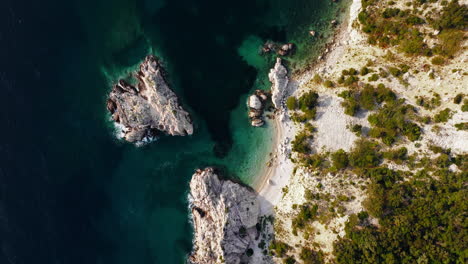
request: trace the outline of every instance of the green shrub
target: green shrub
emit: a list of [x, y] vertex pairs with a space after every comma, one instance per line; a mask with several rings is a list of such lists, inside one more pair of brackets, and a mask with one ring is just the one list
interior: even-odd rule
[[357, 136], [361, 136], [362, 132], [362, 125], [356, 124], [352, 126], [351, 131], [357, 135]]
[[350, 86], [359, 81], [359, 78], [357, 76], [353, 75], [349, 75], [344, 81], [343, 84], [346, 86]]
[[322, 83], [322, 79], [319, 74], [315, 74], [313, 78], [313, 81], [318, 84]]
[[391, 160], [398, 163], [399, 162], [406, 160], [408, 158], [407, 155], [408, 151], [407, 148], [403, 147], [400, 148], [395, 150], [393, 150], [386, 152], [383, 153], [383, 158]]
[[404, 99], [389, 102], [382, 107], [378, 112], [371, 115], [368, 118], [369, 123], [373, 126], [368, 134], [372, 137], [379, 138], [387, 145], [392, 145], [396, 140], [399, 134], [401, 133], [411, 141], [418, 140], [421, 134], [421, 128], [414, 123], [407, 120], [409, 114], [414, 112], [413, 107], [404, 104]]
[[360, 71], [361, 76], [365, 76], [366, 75], [369, 73], [370, 73], [370, 69], [366, 67], [362, 67]]
[[304, 94], [299, 98], [298, 103], [301, 110], [305, 112], [305, 111], [313, 109], [317, 104], [318, 100], [318, 94], [314, 92], [308, 92]]
[[308, 248], [303, 247], [300, 252], [299, 257], [303, 262], [303, 264], [320, 264], [324, 263], [324, 256], [323, 252], [319, 251], [318, 252]]
[[277, 240], [273, 240], [270, 244], [269, 248], [273, 253], [275, 255], [279, 257], [283, 257], [291, 248], [289, 245], [283, 242]]
[[338, 170], [343, 169], [347, 167], [349, 163], [348, 154], [343, 150], [341, 149], [331, 154], [331, 159], [333, 163], [333, 167]]
[[348, 69], [349, 76], [350, 75], [357, 75], [358, 73], [359, 72], [355, 69], [353, 68], [352, 68]]
[[436, 54], [449, 57], [453, 57], [456, 54], [462, 49], [462, 45], [464, 38], [464, 32], [457, 30], [446, 30], [441, 33], [438, 37], [440, 41], [440, 44], [438, 44], [433, 48], [433, 52]]
[[379, 75], [374, 73], [375, 74], [373, 74], [367, 79], [371, 82], [376, 81], [379, 79]]
[[292, 151], [304, 154], [308, 153], [311, 149], [310, 150], [309, 142], [312, 138], [312, 136], [304, 131], [300, 132], [301, 133], [296, 134], [294, 140], [291, 142], [292, 146]]
[[284, 259], [284, 264], [295, 264], [296, 262], [297, 261], [293, 258], [295, 257], [289, 256]]
[[390, 75], [391, 73], [394, 77], [398, 77], [403, 73], [400, 70], [400, 69], [394, 67], [390, 67], [389, 69]]
[[463, 99], [464, 95], [465, 94], [460, 93], [456, 95], [453, 101], [455, 105], [456, 104], [460, 104]]
[[462, 112], [468, 112], [468, 100], [466, 99], [465, 98], [464, 103], [461, 108]]
[[465, 123], [458, 123], [454, 125], [457, 129], [458, 130], [468, 130], [468, 122], [463, 122]]
[[433, 27], [440, 30], [447, 29], [460, 29], [462, 30], [468, 28], [468, 7], [465, 5], [460, 5], [457, 0], [452, 0], [449, 4], [442, 9], [442, 13], [437, 20], [433, 21]]
[[289, 96], [286, 102], [286, 105], [289, 110], [296, 110], [298, 107], [298, 103], [297, 99], [293, 96], [290, 97]]
[[384, 18], [391, 18], [397, 16], [399, 15], [397, 14], [399, 14], [401, 10], [397, 8], [387, 8], [383, 11], [382, 16]]
[[328, 80], [327, 79], [324, 83], [324, 86], [328, 88], [330, 88], [334, 87], [334, 85], [332, 81]]
[[311, 168], [318, 168], [322, 166], [325, 160], [325, 158], [323, 155], [319, 154], [314, 154], [310, 155], [305, 155], [299, 158], [299, 164], [304, 167]]
[[441, 111], [437, 114], [434, 117], [434, 122], [438, 123], [442, 122], [446, 122], [451, 118], [452, 114], [451, 110], [448, 108], [445, 109]]
[[367, 168], [374, 167], [380, 164], [380, 156], [377, 149], [378, 145], [373, 142], [363, 139], [359, 139], [355, 144], [355, 146], [349, 154], [349, 164], [354, 167], [359, 168]]
[[440, 56], [435, 56], [437, 57], [432, 58], [431, 63], [435, 65], [441, 65], [445, 63], [445, 59], [444, 58]]
[[298, 214], [292, 220], [292, 225], [293, 229], [303, 229], [306, 225], [309, 222], [313, 221], [317, 215], [318, 207], [317, 205], [304, 204], [300, 206], [300, 210]]
[[344, 113], [351, 116], [355, 116], [356, 114], [359, 110], [359, 104], [355, 101], [345, 101], [340, 104], [345, 108]]
[[410, 16], [406, 18], [405, 22], [410, 25], [420, 25], [425, 23], [425, 20], [419, 17], [414, 15], [410, 15]]

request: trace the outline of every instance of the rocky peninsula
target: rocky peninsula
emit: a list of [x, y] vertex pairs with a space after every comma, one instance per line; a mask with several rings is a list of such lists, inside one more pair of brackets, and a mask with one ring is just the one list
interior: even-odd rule
[[289, 80], [287, 74], [288, 72], [286, 68], [282, 63], [281, 58], [277, 58], [275, 65], [270, 71], [269, 76], [268, 74], [269, 79], [272, 84], [271, 90], [272, 94], [272, 101], [274, 105], [277, 109], [280, 109], [282, 104], [286, 96], [285, 95], [288, 86]]
[[160, 61], [154, 55], [148, 55], [141, 64], [138, 72], [134, 75], [138, 82], [136, 87], [121, 78], [113, 87], [109, 95], [107, 102], [107, 108], [118, 130], [118, 136], [131, 143], [142, 144], [150, 142], [154, 140], [161, 134], [176, 136], [192, 135], [193, 131], [193, 125], [189, 113], [182, 108], [175, 93], [171, 90], [165, 77], [165, 73]]
[[250, 257], [253, 253], [253, 249], [255, 240], [259, 236], [257, 226], [260, 219], [260, 205], [255, 192], [249, 188], [233, 182], [229, 180], [220, 179], [213, 168], [207, 168], [203, 170], [197, 170], [190, 182], [190, 192], [189, 197], [191, 210], [193, 218], [194, 234], [194, 248], [189, 258], [190, 263], [204, 264], [221, 263], [251, 263]]

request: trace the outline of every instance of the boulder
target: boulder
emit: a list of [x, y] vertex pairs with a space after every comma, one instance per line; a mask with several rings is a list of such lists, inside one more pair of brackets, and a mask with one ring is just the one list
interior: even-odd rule
[[261, 101], [258, 96], [254, 94], [249, 97], [248, 104], [249, 107], [254, 109], [258, 110], [262, 109], [263, 106]]
[[255, 127], [260, 127], [264, 125], [264, 121], [262, 119], [258, 118], [255, 118], [251, 120], [251, 125]]

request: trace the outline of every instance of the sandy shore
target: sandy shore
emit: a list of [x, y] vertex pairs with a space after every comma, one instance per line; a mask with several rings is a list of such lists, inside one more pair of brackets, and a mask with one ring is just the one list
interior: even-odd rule
[[[285, 109], [281, 109], [275, 116], [273, 124], [275, 130], [274, 133], [271, 166], [265, 168], [257, 178], [253, 185], [255, 189], [259, 194], [261, 201], [261, 214], [272, 214], [274, 207], [281, 199], [283, 195], [283, 188], [288, 185], [294, 169], [294, 165], [288, 157], [291, 150], [290, 142], [294, 137], [298, 129], [289, 118]], [[356, 18], [361, 6], [361, 0], [353, 0], [349, 8], [346, 20], [339, 27], [330, 43], [326, 47], [327, 52], [322, 57], [307, 73], [297, 77], [293, 76], [288, 86], [292, 91], [297, 91], [299, 86], [319, 69], [325, 66], [330, 66], [336, 63], [345, 47], [353, 36], [353, 29], [350, 22]]]

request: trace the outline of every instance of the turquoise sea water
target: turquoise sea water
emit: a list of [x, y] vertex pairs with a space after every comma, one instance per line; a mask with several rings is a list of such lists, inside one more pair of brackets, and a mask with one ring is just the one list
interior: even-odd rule
[[[2, 138], [0, 149], [2, 164], [0, 171], [1, 198], [0, 203], [0, 227], [3, 249], [0, 262], [14, 260], [19, 263], [182, 263], [191, 248], [192, 229], [189, 223], [187, 198], [188, 182], [195, 169], [210, 166], [220, 167], [226, 176], [237, 178], [249, 185], [265, 163], [271, 149], [272, 127], [254, 128], [248, 123], [246, 98], [254, 89], [270, 89], [267, 74], [274, 62], [274, 56], [258, 55], [259, 46], [268, 39], [283, 42], [292, 42], [298, 45], [297, 54], [288, 59], [290, 67], [298, 68], [312, 61], [324, 39], [312, 39], [307, 32], [311, 30], [330, 34], [329, 21], [334, 18], [339, 7], [327, 0], [299, 0], [286, 2], [277, 0], [231, 1], [84, 0], [67, 3], [50, 1], [32, 4], [20, 1], [7, 1], [2, 17], [7, 19], [0, 36], [4, 40], [1, 83], [7, 96], [1, 98]], [[105, 108], [105, 100], [111, 86], [118, 78], [128, 78], [148, 52], [156, 54], [164, 61], [172, 86], [194, 118], [196, 129], [192, 137], [164, 137], [150, 145], [138, 148], [115, 139]]]

